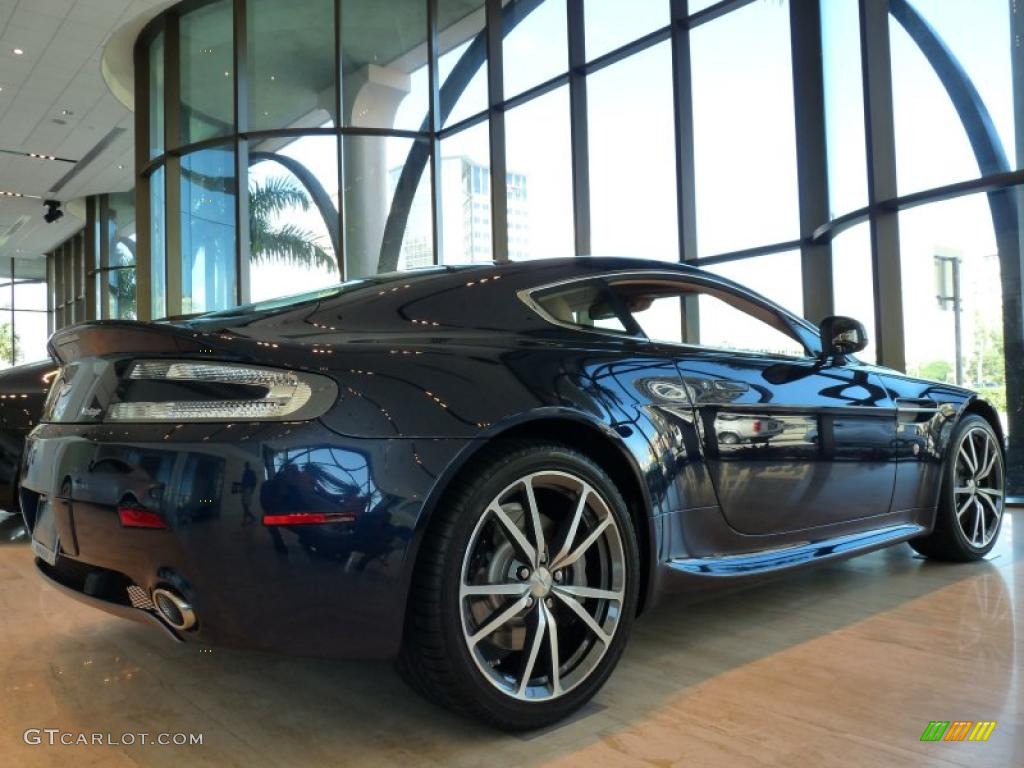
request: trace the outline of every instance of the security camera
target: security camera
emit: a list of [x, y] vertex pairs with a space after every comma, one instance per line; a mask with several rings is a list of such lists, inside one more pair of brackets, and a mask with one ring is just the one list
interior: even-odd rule
[[59, 220], [65, 213], [60, 209], [61, 205], [60, 201], [54, 200], [45, 200], [44, 204], [46, 211], [44, 214], [44, 219], [46, 223], [53, 223]]

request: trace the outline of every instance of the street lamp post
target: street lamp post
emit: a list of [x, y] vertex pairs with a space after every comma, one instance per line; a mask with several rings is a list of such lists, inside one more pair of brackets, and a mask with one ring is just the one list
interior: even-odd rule
[[954, 317], [955, 355], [955, 380], [957, 385], [963, 385], [963, 363], [961, 321], [962, 304], [960, 272], [961, 260], [958, 255], [949, 255], [935, 254], [937, 286], [937, 299], [940, 307], [944, 310], [952, 309]]

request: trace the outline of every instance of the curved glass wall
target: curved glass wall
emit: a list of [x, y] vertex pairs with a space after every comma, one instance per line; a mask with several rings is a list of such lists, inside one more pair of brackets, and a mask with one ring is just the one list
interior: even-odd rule
[[[1024, 399], [1024, 340], [1019, 228], [1024, 101], [1024, 64], [1010, 53], [1024, 31], [1024, 15], [1012, 0], [980, 0], [969, 9], [941, 0], [762, 2], [743, 0], [392, 0], [186, 0], [151, 21], [136, 46], [137, 136], [147, 137], [137, 170], [138, 275], [149, 275], [133, 303], [114, 299], [136, 262], [111, 246], [103, 310], [109, 316], [168, 317], [306, 290], [347, 278], [432, 264], [599, 254], [689, 262], [735, 277], [816, 321], [835, 311], [856, 315], [874, 338], [864, 359], [982, 388], [999, 403]], [[940, 276], [955, 263], [963, 276], [960, 332], [929, 336], [928, 329], [953, 327], [950, 305], [939, 306]], [[1024, 491], [1024, 413], [1006, 408], [1016, 483]], [[55, 303], [55, 314], [71, 312], [79, 298], [68, 294]]]

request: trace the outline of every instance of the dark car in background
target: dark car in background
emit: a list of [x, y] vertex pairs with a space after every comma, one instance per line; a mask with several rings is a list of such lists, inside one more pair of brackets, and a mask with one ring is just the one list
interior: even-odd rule
[[[97, 322], [61, 330], [49, 342], [61, 370], [26, 448], [20, 495], [41, 574], [73, 596], [110, 612], [158, 625], [179, 641], [248, 645], [300, 654], [394, 658], [411, 686], [436, 701], [508, 729], [533, 728], [566, 716], [592, 697], [613, 671], [636, 615], [670, 593], [724, 587], [902, 542], [935, 559], [967, 561], [983, 557], [997, 540], [1003, 512], [1003, 438], [994, 408], [968, 389], [915, 379], [856, 359], [866, 342], [863, 326], [850, 318], [827, 317], [819, 328], [735, 283], [691, 267], [628, 259], [589, 258], [436, 268], [371, 277], [306, 295], [169, 323]], [[723, 439], [723, 425], [758, 423], [766, 440]], [[725, 328], [736, 328], [743, 347], [729, 346]]]
[[57, 373], [56, 365], [48, 360], [43, 362], [27, 364], [0, 371], [0, 542], [20, 541], [26, 538], [26, 529], [18, 507], [18, 477], [26, 436], [39, 420], [50, 383]]
[[18, 475], [26, 435], [38, 422], [49, 386], [57, 372], [55, 364], [50, 360], [19, 366], [0, 371], [0, 511], [18, 513], [17, 491]]

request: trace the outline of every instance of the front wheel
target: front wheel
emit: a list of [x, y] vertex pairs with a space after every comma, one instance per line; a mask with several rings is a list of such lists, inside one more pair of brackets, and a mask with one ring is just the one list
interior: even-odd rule
[[998, 436], [986, 420], [976, 414], [968, 414], [958, 425], [954, 433], [946, 463], [933, 533], [910, 541], [910, 546], [918, 552], [932, 559], [963, 562], [983, 558], [994, 546], [1001, 528], [1005, 489], [1005, 472], [1003, 452]]
[[628, 511], [618, 490], [598, 465], [576, 450], [558, 444], [518, 442], [490, 449], [463, 479], [455, 480], [424, 540], [416, 566], [400, 669], [413, 687], [443, 705], [479, 717], [501, 728], [515, 731], [541, 727], [565, 717], [588, 701], [607, 679], [622, 652], [636, 608], [638, 585], [638, 550]]

